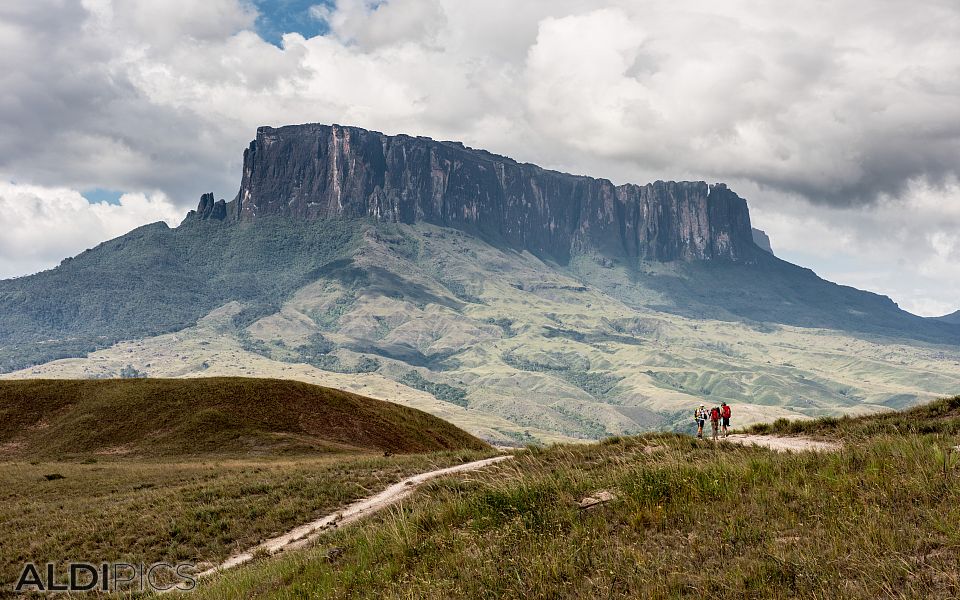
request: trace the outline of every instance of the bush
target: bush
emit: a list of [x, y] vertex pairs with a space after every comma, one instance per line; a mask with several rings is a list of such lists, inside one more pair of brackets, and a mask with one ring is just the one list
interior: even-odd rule
[[145, 378], [147, 377], [147, 373], [138, 370], [134, 367], [132, 365], [128, 364], [120, 370], [119, 374], [121, 378], [126, 379]]
[[421, 375], [416, 371], [411, 370], [400, 379], [400, 383], [416, 389], [430, 393], [435, 397], [440, 400], [461, 406], [467, 406], [466, 393], [465, 389], [442, 383], [436, 383], [428, 380]]

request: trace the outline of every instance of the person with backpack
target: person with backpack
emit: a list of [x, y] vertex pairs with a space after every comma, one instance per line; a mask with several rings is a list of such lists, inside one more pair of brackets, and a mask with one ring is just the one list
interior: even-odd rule
[[699, 408], [695, 409], [694, 419], [697, 425], [697, 439], [703, 439], [703, 429], [708, 415], [704, 404], [701, 404]]
[[722, 420], [722, 427], [723, 437], [727, 437], [729, 434], [729, 429], [731, 413], [731, 409], [729, 405], [726, 404], [726, 402], [722, 402], [720, 411]]
[[717, 441], [718, 437], [719, 424], [721, 419], [721, 412], [720, 408], [715, 406], [710, 411], [710, 417], [712, 429], [712, 437], [713, 441]]

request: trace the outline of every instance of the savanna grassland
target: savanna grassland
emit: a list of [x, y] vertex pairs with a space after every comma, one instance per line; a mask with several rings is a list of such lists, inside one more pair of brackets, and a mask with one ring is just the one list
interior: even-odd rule
[[419, 410], [334, 389], [288, 380], [229, 377], [182, 379], [30, 380], [0, 381], [0, 458], [57, 458], [102, 455], [131, 457], [258, 456], [375, 450], [400, 453], [489, 448], [485, 443], [437, 417]]
[[177, 380], [39, 380], [0, 382], [0, 568], [1, 594], [9, 592], [24, 563], [108, 562], [149, 563], [160, 561], [210, 563], [374, 493], [407, 476], [492, 455], [491, 447], [442, 420], [414, 409], [299, 382], [233, 378]]
[[[838, 452], [777, 453], [761, 448], [699, 442], [689, 437], [663, 434], [611, 439], [596, 445], [561, 445], [524, 451], [511, 461], [464, 478], [440, 480], [425, 487], [396, 510], [322, 539], [314, 549], [260, 561], [201, 586], [199, 598], [597, 598], [620, 597], [683, 598], [956, 598], [960, 592], [960, 460], [955, 450], [960, 432], [960, 397], [941, 401], [902, 416], [841, 420], [845, 447]], [[578, 501], [601, 490], [613, 493], [614, 500], [589, 509], [579, 509]], [[829, 421], [816, 431], [825, 439], [839, 432]]]
[[483, 457], [482, 451], [466, 450], [393, 456], [353, 453], [290, 457], [157, 459], [135, 460], [102, 457], [65, 461], [0, 462], [0, 518], [4, 534], [0, 539], [0, 581], [7, 592], [25, 563], [110, 562], [146, 563], [187, 561], [197, 563], [214, 563], [250, 546], [378, 491], [410, 475]]

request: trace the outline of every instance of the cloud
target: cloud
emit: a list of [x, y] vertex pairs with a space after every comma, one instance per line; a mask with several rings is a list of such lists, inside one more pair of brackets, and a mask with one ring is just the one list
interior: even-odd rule
[[[549, 167], [637, 182], [659, 179], [701, 179], [736, 183], [766, 220], [795, 225], [809, 214], [819, 217], [824, 240], [805, 239], [817, 248], [832, 247], [836, 238], [888, 253], [891, 264], [907, 253], [933, 269], [949, 238], [895, 247], [886, 224], [912, 219], [917, 184], [940, 190], [932, 216], [957, 200], [952, 186], [960, 160], [960, 4], [946, 0], [910, 5], [894, 0], [818, 0], [797, 5], [740, 0], [718, 3], [684, 0], [346, 0], [317, 3], [309, 12], [328, 34], [306, 38], [293, 31], [270, 44], [255, 33], [258, 21], [283, 22], [279, 14], [264, 15], [248, 0], [175, 1], [39, 0], [0, 6], [0, 179], [74, 189], [161, 190], [180, 211], [193, 206], [201, 192], [231, 198], [238, 184], [242, 150], [259, 125], [330, 122], [451, 139]], [[792, 233], [786, 225], [771, 233], [778, 249]], [[849, 246], [847, 256], [871, 256]], [[907, 290], [902, 297], [920, 298], [924, 293]]]
[[937, 182], [955, 173], [960, 152], [960, 7], [946, 2], [928, 3], [921, 9], [890, 1], [846, 0], [809, 10], [736, 0], [709, 6], [692, 0], [531, 1], [520, 4], [498, 0], [346, 0], [312, 6], [310, 13], [327, 24], [329, 35], [310, 38], [288, 33], [278, 49], [252, 33], [258, 14], [253, 4], [238, 0], [117, 2], [40, 0], [1, 11], [5, 89], [3, 120], [10, 129], [0, 171], [43, 184], [132, 189], [137, 185], [163, 189], [184, 206], [206, 187], [232, 188], [243, 143], [258, 125], [311, 121], [337, 121], [382, 129], [460, 138], [532, 161], [588, 165], [620, 179], [677, 175], [713, 179], [745, 179], [822, 204], [868, 205], [884, 193], [898, 195], [909, 181], [922, 176]]
[[367, 49], [388, 46], [411, 41], [423, 44], [436, 43], [446, 24], [444, 12], [440, 0], [393, 0], [386, 2], [379, 0], [340, 0], [334, 5], [316, 5], [311, 8], [311, 13], [315, 18], [326, 22], [332, 35], [345, 44], [358, 44]]
[[123, 194], [116, 204], [89, 202], [77, 192], [64, 188], [53, 188], [4, 182], [0, 182], [0, 248], [0, 279], [27, 274], [53, 267], [66, 257], [75, 255], [104, 241], [121, 235], [145, 223], [165, 221], [172, 226], [178, 225], [184, 215], [164, 194]]
[[779, 196], [771, 199], [770, 193], [764, 194], [765, 202], [755, 203], [751, 210], [754, 223], [765, 230], [776, 242], [775, 250], [779, 256], [796, 263], [815, 266], [818, 274], [828, 279], [889, 295], [908, 311], [925, 316], [938, 316], [957, 310], [960, 296], [960, 182], [955, 176], [935, 183], [923, 178], [908, 181], [899, 197], [883, 196], [872, 206], [834, 207], [811, 211], [808, 203], [799, 197]]

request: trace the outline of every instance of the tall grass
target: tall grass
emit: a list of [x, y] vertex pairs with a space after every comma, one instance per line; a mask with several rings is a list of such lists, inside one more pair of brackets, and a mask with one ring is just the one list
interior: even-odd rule
[[770, 424], [756, 424], [746, 430], [750, 433], [763, 434], [794, 435], [800, 434], [825, 436], [836, 438], [856, 440], [881, 435], [899, 435], [922, 434], [960, 435], [960, 396], [942, 399], [907, 410], [859, 417], [824, 417], [810, 420], [798, 421], [779, 419]]
[[[953, 441], [941, 435], [903, 436], [880, 435], [836, 453], [775, 454], [760, 448], [702, 445], [684, 437], [650, 436], [591, 446], [560, 446], [523, 452], [516, 460], [470, 477], [438, 481], [391, 513], [334, 535], [313, 550], [263, 562], [227, 575], [201, 589], [198, 598], [595, 598], [618, 597], [816, 598], [955, 597], [960, 593], [960, 474], [956, 461], [944, 460]], [[599, 490], [613, 491], [615, 501], [582, 511], [576, 501]]]
[[[0, 463], [0, 525], [0, 598], [26, 562], [109, 561], [143, 562], [172, 561], [213, 562], [321, 516], [377, 492], [406, 476], [475, 459], [490, 454], [467, 450], [419, 455], [340, 455], [312, 457], [142, 461], [119, 460], [61, 463]], [[43, 474], [62, 474], [62, 479], [48, 481]]]

